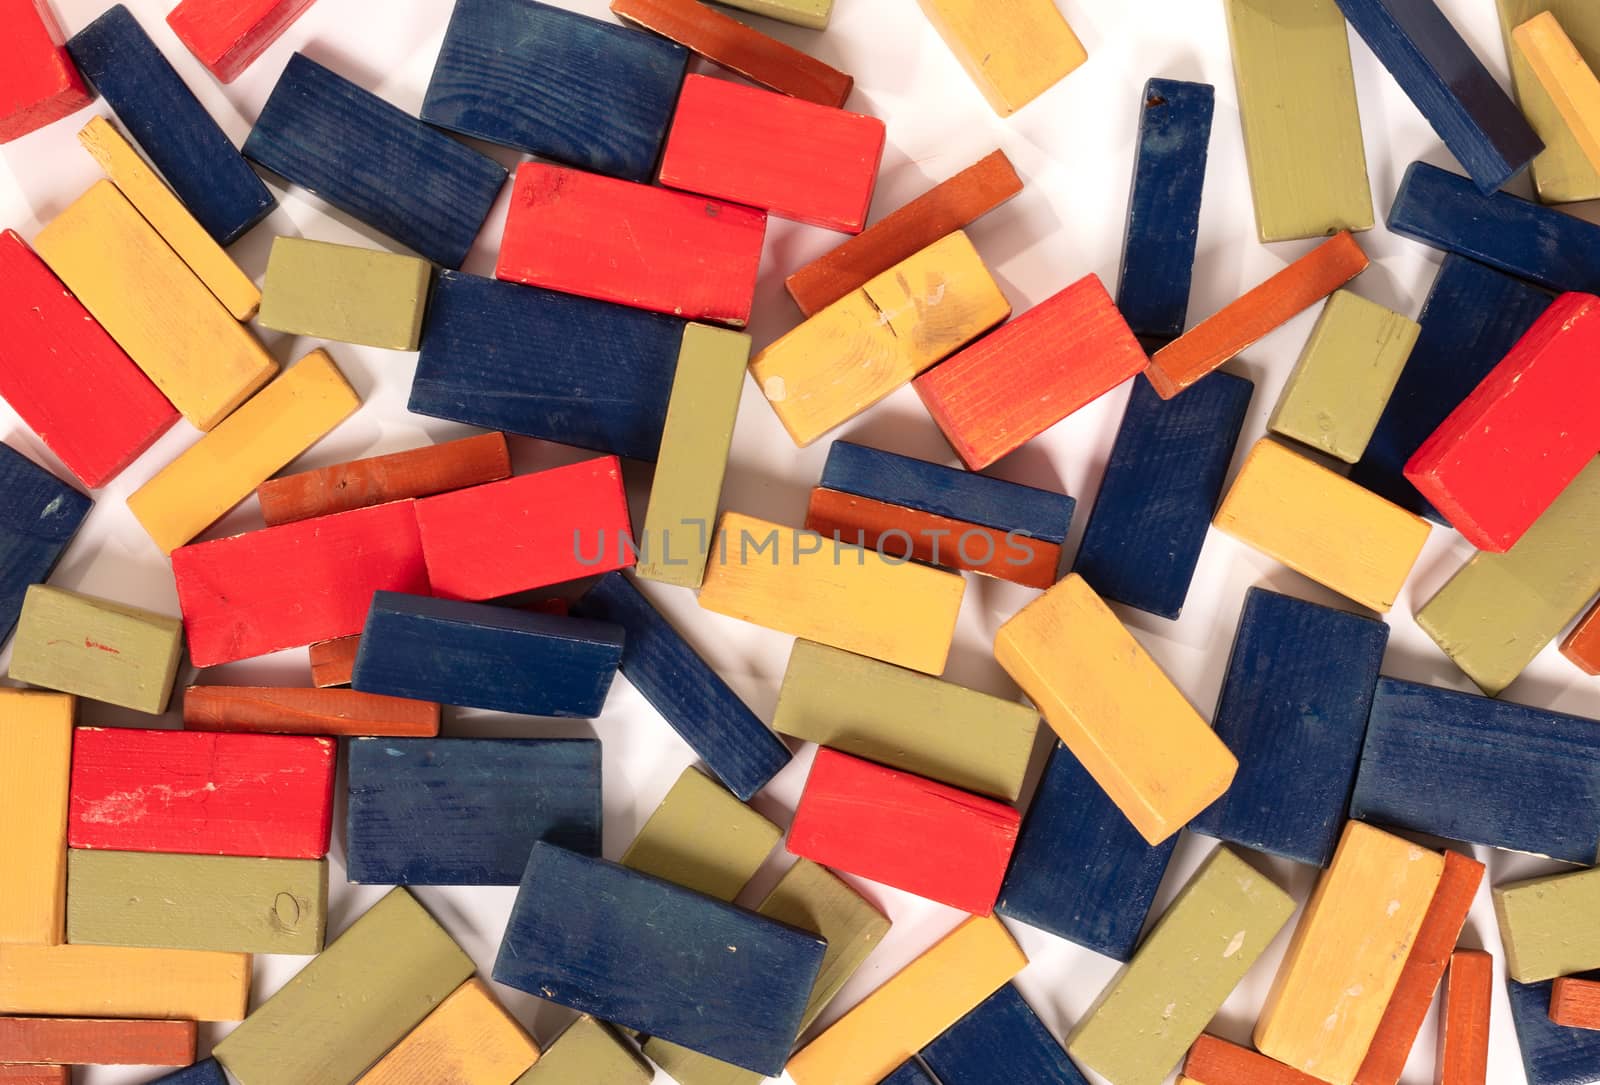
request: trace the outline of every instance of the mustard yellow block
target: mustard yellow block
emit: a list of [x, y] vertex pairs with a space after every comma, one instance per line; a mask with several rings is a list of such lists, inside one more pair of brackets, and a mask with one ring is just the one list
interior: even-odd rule
[[249, 496], [271, 476], [309, 448], [360, 407], [360, 400], [327, 353], [318, 349], [285, 372], [129, 497], [128, 507], [165, 554], [187, 543]]
[[997, 114], [1008, 116], [1033, 100], [1084, 63], [1088, 54], [1053, 0], [918, 0], [925, 14]]
[[1027, 965], [1027, 959], [998, 917], [971, 917], [872, 993], [790, 1059], [787, 1068], [796, 1085], [874, 1085], [1018, 974]]
[[1513, 33], [1513, 39], [1575, 138], [1584, 155], [1595, 169], [1600, 170], [1600, 82], [1552, 12], [1544, 11], [1516, 28]]
[[1324, 586], [1382, 614], [1391, 609], [1429, 535], [1430, 523], [1267, 438], [1257, 442], [1215, 517], [1214, 526]]
[[1000, 627], [995, 640], [995, 656], [1096, 781], [1151, 844], [1164, 841], [1225, 792], [1237, 771], [1237, 760], [1165, 674], [1081, 576], [1072, 573]]
[[1445, 864], [1442, 855], [1360, 822], [1349, 822], [1329, 869], [1323, 874], [1296, 930], [1254, 1032], [1255, 1045], [1262, 1053], [1333, 1085], [1351, 1085], [1362, 1065], [1442, 877]]
[[35, 250], [190, 423], [202, 430], [210, 430], [271, 378], [279, 367], [247, 328], [239, 323], [110, 181], [99, 181], [48, 225], [34, 239]]
[[425, 1081], [445, 1085], [509, 1085], [533, 1065], [541, 1052], [519, 1022], [500, 1005], [482, 979], [472, 978], [458, 988], [359, 1080], [360, 1085], [414, 1085]]
[[252, 957], [243, 953], [73, 945], [37, 946], [0, 944], [0, 1014], [234, 1021], [242, 1020], [248, 1010]]
[[0, 888], [0, 943], [59, 945], [64, 941], [66, 847], [66, 830], [75, 699], [67, 694], [0, 689]]

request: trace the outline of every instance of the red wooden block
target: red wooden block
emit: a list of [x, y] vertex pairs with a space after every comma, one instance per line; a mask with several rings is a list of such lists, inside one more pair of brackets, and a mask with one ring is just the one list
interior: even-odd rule
[[1209, 1034], [1202, 1034], [1188, 1054], [1180, 1076], [1199, 1085], [1322, 1085], [1319, 1080], [1252, 1050], [1233, 1044]]
[[480, 601], [629, 567], [635, 563], [628, 510], [618, 458], [608, 456], [417, 501], [416, 512], [432, 593], [440, 598]]
[[975, 914], [991, 914], [1020, 829], [1020, 815], [1009, 805], [824, 748], [819, 750], [790, 829], [787, 848], [793, 854]]
[[1405, 476], [1478, 550], [1506, 552], [1600, 450], [1600, 296], [1570, 292], [1560, 297], [1466, 399], [1421, 446], [1405, 467]]
[[10, 1017], [0, 1017], [0, 1063], [22, 1063], [76, 1065], [189, 1066], [196, 1059], [197, 1027], [194, 1021]]
[[176, 422], [179, 413], [28, 246], [13, 230], [0, 232], [0, 395], [63, 463], [88, 489], [103, 487]]
[[1486, 1085], [1488, 1078], [1489, 1037], [1493, 986], [1493, 964], [1491, 955], [1480, 951], [1458, 950], [1451, 957], [1449, 975], [1441, 1008], [1437, 1076], [1437, 1085]]
[[1596, 604], [1577, 624], [1560, 646], [1560, 651], [1574, 664], [1589, 675], [1600, 675], [1600, 604]]
[[403, 501], [285, 524], [229, 538], [184, 546], [172, 552], [172, 563], [192, 663], [207, 667], [357, 633], [362, 629], [376, 590], [422, 595], [431, 594], [413, 501]]
[[166, 730], [77, 728], [74, 738], [68, 828], [70, 848], [316, 860], [327, 854], [331, 826], [337, 742], [319, 737]]
[[221, 83], [231, 83], [293, 24], [311, 5], [314, 0], [182, 0], [167, 16], [167, 22], [183, 44]]
[[89, 105], [93, 98], [63, 44], [64, 38], [47, 0], [0, 0], [0, 143], [9, 142]]
[[1569, 977], [1556, 979], [1553, 986], [1551, 1006], [1549, 1014], [1552, 1021], [1560, 1026], [1590, 1030], [1600, 1030], [1600, 982]]
[[779, 217], [853, 234], [864, 230], [887, 135], [881, 120], [768, 91], [694, 74], [686, 80], [667, 142], [659, 177], [663, 185], [763, 209]]
[[12, 1065], [0, 1064], [0, 1085], [70, 1085], [70, 1072], [68, 1066], [35, 1064], [23, 1065]]
[[1149, 360], [1098, 277], [1090, 274], [913, 381], [918, 394], [958, 455], [973, 471], [987, 467], [1095, 399], [1144, 370]]

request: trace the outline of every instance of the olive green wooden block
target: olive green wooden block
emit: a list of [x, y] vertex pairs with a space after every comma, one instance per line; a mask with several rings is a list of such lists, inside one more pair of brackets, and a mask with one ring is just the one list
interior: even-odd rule
[[1511, 36], [1515, 27], [1544, 12], [1553, 12], [1591, 70], [1600, 70], [1600, 4], [1592, 0], [1497, 0], [1502, 30], [1510, 63], [1513, 87], [1521, 108], [1546, 147], [1533, 161], [1531, 171], [1538, 198], [1544, 203], [1557, 204], [1600, 199], [1600, 174], [1589, 161], [1559, 111]]
[[776, 731], [970, 790], [1014, 802], [1022, 787], [1041, 720], [1037, 712], [1025, 705], [813, 642], [797, 640], [791, 652], [772, 726]]
[[165, 713], [182, 654], [182, 623], [177, 618], [45, 585], [29, 586], [13, 643], [10, 677], [18, 681], [152, 714]]
[[1420, 334], [1419, 323], [1348, 291], [1338, 291], [1328, 300], [1269, 421], [1271, 431], [1353, 464], [1361, 458]]
[[1518, 983], [1531, 984], [1600, 968], [1600, 868], [1536, 879], [1495, 888], [1493, 898], [1506, 955], [1508, 975]]
[[516, 1080], [516, 1085], [649, 1085], [655, 1074], [645, 1060], [605, 1024], [585, 1014], [573, 1023], [545, 1050], [536, 1063]]
[[68, 854], [67, 936], [70, 943], [257, 953], [310, 955], [322, 951], [327, 917], [327, 864], [325, 860], [293, 860], [79, 850]]
[[622, 865], [731, 903], [762, 865], [783, 834], [779, 828], [692, 766], [684, 771], [621, 858]]
[[273, 242], [258, 318], [263, 327], [298, 335], [404, 351], [417, 351], [433, 266], [425, 259], [361, 248], [280, 236]]
[[395, 889], [373, 906], [326, 949], [214, 1048], [214, 1055], [241, 1085], [350, 1085], [476, 971], [473, 961], [405, 889]]
[[1325, 236], [1342, 230], [1367, 231], [1375, 222], [1345, 20], [1334, 0], [1225, 0], [1237, 91], [1260, 240], [1270, 242]]
[[1595, 529], [1600, 522], [1600, 460], [1593, 460], [1510, 550], [1500, 554], [1481, 552], [1472, 557], [1416, 615], [1418, 624], [1485, 693], [1494, 696], [1503, 691], [1600, 590], [1600, 550]]
[[1076, 1061], [1120, 1085], [1162, 1085], [1252, 965], [1285, 925], [1296, 907], [1291, 897], [1224, 846], [1213, 851], [1144, 941], [1135, 956], [1069, 1038], [1068, 1051]]
[[642, 550], [635, 571], [640, 578], [696, 589], [701, 586], [717, 513], [752, 342], [747, 334], [690, 322], [685, 328], [646, 514]]
[[729, 7], [815, 30], [825, 29], [831, 17], [834, 0], [717, 0], [717, 2]]

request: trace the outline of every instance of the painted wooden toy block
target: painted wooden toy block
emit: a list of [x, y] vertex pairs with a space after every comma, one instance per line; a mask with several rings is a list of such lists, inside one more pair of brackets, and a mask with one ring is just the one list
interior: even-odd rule
[[612, 1085], [650, 1085], [656, 1071], [631, 1045], [617, 1036], [610, 1026], [588, 1015], [582, 1015], [558, 1036], [543, 1052], [534, 1066], [516, 1080], [515, 1085], [588, 1085], [593, 1082], [606, 1082]]
[[747, 801], [792, 759], [787, 748], [634, 585], [617, 572], [603, 577], [574, 606], [575, 615], [613, 624], [626, 632], [621, 651], [621, 670], [626, 678], [700, 757], [710, 771], [742, 801]]
[[268, 480], [256, 488], [261, 511], [269, 526], [407, 499], [423, 497], [507, 478], [511, 473], [509, 450], [504, 434], [489, 433], [312, 470]]
[[[70, 1068], [62, 1065], [22, 1064], [0, 1064], [0, 1085], [70, 1085]], [[160, 1081], [167, 1081], [168, 1077], [163, 1077]]]
[[1227, 790], [1238, 768], [1237, 761], [1146, 651], [1081, 577], [1073, 573], [1000, 627], [995, 639], [995, 657], [1142, 836], [1152, 845], [1165, 841]]
[[958, 230], [880, 275], [756, 354], [749, 369], [793, 441], [802, 448], [865, 410], [1009, 317], [1011, 307], [967, 236]]
[[150, 611], [37, 583], [28, 589], [13, 645], [9, 674], [15, 680], [152, 714], [165, 713], [183, 651], [181, 621]]
[[433, 737], [439, 732], [440, 713], [438, 703], [360, 693], [352, 690], [227, 686], [189, 686], [183, 699], [183, 721], [188, 730], [237, 731], [338, 736]]
[[1026, 965], [1028, 960], [998, 917], [970, 917], [854, 1006], [791, 1058], [786, 1070], [798, 1085], [875, 1085], [1014, 978]]
[[68, 857], [69, 883], [67, 933], [72, 944], [136, 946], [249, 953], [312, 955], [323, 950], [328, 908], [328, 869], [326, 860], [296, 860], [84, 850], [72, 850]]
[[235, 241], [275, 209], [276, 200], [124, 4], [116, 4], [71, 39], [66, 45], [83, 76], [107, 103], [192, 214], [217, 243], [226, 246]]
[[1149, 360], [1097, 276], [1087, 275], [913, 382], [929, 413], [966, 466], [975, 471], [990, 466], [1069, 415], [1145, 369]]
[[1204, 1033], [1194, 1044], [1184, 1062], [1179, 1084], [1204, 1085], [1317, 1085], [1319, 1080], [1249, 1049]]
[[1544, 11], [1515, 28], [1512, 38], [1592, 168], [1600, 171], [1600, 82], [1553, 12]]
[[612, 304], [446, 271], [436, 278], [409, 401], [411, 411], [648, 461], [656, 460], [684, 334], [683, 321]]
[[1362, 231], [1374, 226], [1374, 213], [1345, 18], [1334, 0], [1228, 0], [1225, 5], [1238, 101], [1259, 237], [1263, 243], [1319, 237], [1345, 230]]
[[1053, 0], [919, 0], [920, 8], [998, 116], [1009, 116], [1051, 88], [1088, 60], [1086, 51]]
[[180, 412], [201, 431], [210, 430], [272, 378], [279, 367], [251, 332], [236, 320], [110, 181], [99, 181], [63, 211], [35, 237], [34, 248], [61, 280]]
[[1171, 399], [1278, 327], [1339, 289], [1366, 269], [1370, 261], [1352, 235], [1343, 231], [1277, 273], [1152, 355], [1147, 375], [1162, 399]]
[[[620, 865], [731, 903], [761, 867], [782, 836], [782, 830], [692, 766], [685, 769], [620, 858]], [[598, 841], [588, 854], [598, 854]]]
[[426, 123], [583, 169], [640, 182], [651, 181], [690, 57], [687, 49], [665, 39], [532, 0], [457, 0], [420, 114]]
[[262, 55], [311, 5], [314, 0], [247, 0], [243, 4], [225, 0], [181, 0], [167, 15], [166, 21], [185, 47], [222, 83], [231, 83]]
[[1482, 951], [1460, 950], [1451, 955], [1449, 973], [1441, 1006], [1437, 1074], [1438, 1085], [1486, 1085], [1488, 1078], [1491, 1008], [1494, 979], [1492, 956]]
[[1581, 57], [1592, 69], [1600, 64], [1600, 9], [1582, 0], [1496, 0], [1517, 103], [1546, 147], [1533, 161], [1531, 171], [1537, 196], [1543, 203], [1559, 204], [1600, 198], [1600, 171], [1592, 165], [1549, 93], [1545, 90], [1529, 61], [1512, 37], [1516, 28], [1545, 11], [1553, 13], [1576, 46]]
[[931, 1075], [920, 1060], [913, 1056], [884, 1078], [879, 1085], [941, 1085]]
[[0, 691], [0, 815], [8, 829], [0, 839], [0, 883], [8, 888], [0, 898], [0, 943], [59, 945], [64, 941], [66, 870], [66, 830], [75, 699], [68, 695], [7, 689]]
[[1069, 1037], [1067, 1050], [1076, 1062], [1122, 1085], [1158, 1085], [1166, 1080], [1246, 973], [1287, 922], [1296, 905], [1291, 897], [1224, 846], [1213, 851], [1149, 934], [1129, 964]]
[[[228, 1085], [228, 1081], [219, 1063], [214, 1059], [208, 1058], [185, 1068], [163, 1076], [154, 1080], [150, 1085]], [[68, 1085], [64, 1078], [61, 1085]], [[0, 1076], [0, 1082], [5, 1082], [4, 1078]]]
[[1559, 649], [1572, 663], [1589, 675], [1600, 675], [1600, 604], [1596, 604], [1573, 629], [1562, 643]]
[[1600, 966], [1600, 936], [1591, 919], [1600, 903], [1600, 871], [1593, 869], [1496, 886], [1492, 896], [1505, 951], [1508, 976], [1518, 983], [1531, 984], [1587, 971]]
[[921, 1058], [941, 1085], [997, 1085], [1023, 1081], [1045, 1085], [1087, 1085], [1086, 1079], [1068, 1058], [1065, 1051], [1013, 985], [1007, 984], [921, 1051]]
[[0, 232], [0, 281], [6, 286], [0, 302], [0, 395], [86, 488], [103, 487], [138, 457], [178, 419], [176, 410], [14, 231]]
[[184, 1066], [194, 1062], [198, 1029], [194, 1021], [93, 1019], [38, 1017], [0, 1017], [0, 1062], [69, 1065]]
[[623, 652], [623, 630], [615, 624], [545, 615], [473, 603], [380, 591], [373, 596], [371, 611], [363, 633], [352, 682], [357, 691], [535, 716], [593, 718], [600, 714]]
[[879, 119], [724, 80], [692, 74], [685, 79], [658, 173], [661, 185], [766, 210], [774, 216], [851, 234], [863, 232], [876, 183], [886, 138], [885, 124]]
[[1177, 400], [1163, 400], [1148, 381], [1135, 380], [1073, 568], [1104, 598], [1169, 619], [1176, 619], [1182, 611], [1255, 388], [1246, 378], [1222, 371], [1199, 383]]
[[818, 536], [730, 511], [723, 514], [698, 601], [704, 609], [932, 675], [944, 672], [966, 583], [959, 575], [892, 560], [872, 551], [834, 544]]
[[62, 118], [90, 104], [92, 96], [64, 46], [61, 27], [47, 0], [6, 0], [0, 7], [0, 25], [6, 28], [6, 43], [0, 81], [0, 143], [7, 143]]
[[451, 268], [462, 264], [507, 176], [507, 170], [495, 161], [436, 130], [299, 52], [293, 54], [243, 146], [243, 155], [430, 260]]
[[368, 345], [399, 351], [415, 351], [419, 347], [424, 313], [433, 274], [432, 264], [422, 258], [280, 235], [273, 242], [261, 302], [261, 326], [297, 335]]
[[722, 5], [814, 30], [825, 30], [832, 14], [834, 0], [716, 0]]
[[28, 588], [47, 579], [76, 534], [94, 502], [5, 444], [0, 447], [0, 536], [0, 646], [11, 637], [22, 609]]
[[253, 960], [248, 954], [148, 948], [63, 945], [47, 946], [0, 944], [0, 1014], [237, 1021], [247, 1015]]
[[315, 643], [308, 647], [308, 657], [311, 668], [313, 687], [324, 689], [349, 685], [359, 650], [360, 634]]
[[[1506, 985], [1512, 1017], [1520, 1047], [1528, 1085], [1590, 1085], [1600, 1079], [1600, 1033], [1586, 1029], [1565, 1027], [1551, 1020], [1549, 1015], [1553, 986], [1551, 982], [1524, 985], [1508, 979]], [[1600, 979], [1600, 972], [1582, 978], [1593, 980]]]
[[1553, 986], [1550, 1013], [1551, 1022], [1566, 1027], [1593, 1030], [1600, 1029], [1600, 982], [1573, 977], [1564, 977], [1556, 980]]
[[508, 1085], [537, 1062], [541, 1051], [522, 1025], [499, 1002], [482, 979], [471, 978], [459, 987], [360, 1079], [360, 1085], [409, 1085], [416, 1082], [491, 1082]]
[[214, 1047], [214, 1056], [241, 1085], [351, 1085], [474, 973], [475, 964], [405, 888], [396, 888], [372, 906], [325, 950]]

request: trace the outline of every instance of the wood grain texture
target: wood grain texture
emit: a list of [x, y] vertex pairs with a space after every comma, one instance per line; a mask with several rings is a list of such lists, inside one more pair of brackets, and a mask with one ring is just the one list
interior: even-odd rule
[[1513, 30], [1543, 12], [1553, 12], [1591, 69], [1600, 63], [1600, 10], [1582, 0], [1496, 0], [1516, 101], [1546, 148], [1533, 161], [1530, 171], [1539, 200], [1550, 205], [1600, 198], [1600, 173], [1590, 162], [1527, 59], [1513, 41]]
[[1600, 171], [1600, 81], [1552, 12], [1544, 11], [1515, 28], [1511, 36], [1591, 166]]
[[1087, 53], [1053, 0], [920, 0], [918, 5], [996, 113], [1007, 117], [1051, 88], [1087, 61]]
[[1493, 959], [1487, 952], [1459, 950], [1452, 955], [1440, 1013], [1439, 1052], [1437, 1060], [1436, 1079], [1438, 1085], [1486, 1085], [1488, 1078], [1491, 1006], [1494, 981]]
[[300, 335], [406, 351], [417, 351], [433, 272], [432, 263], [418, 257], [282, 236], [274, 240], [263, 289], [260, 321], [263, 327]]
[[0, 645], [10, 638], [22, 609], [28, 587], [46, 580], [74, 537], [94, 502], [9, 446], [0, 443], [0, 537]]
[[[1589, 1030], [1570, 1028], [1555, 1024], [1549, 1016], [1553, 983], [1524, 985], [1508, 980], [1506, 986], [1525, 1071], [1529, 1085], [1589, 1085], [1600, 1076], [1600, 1036]], [[1600, 981], [1600, 973], [1593, 973], [1581, 978]]]
[[311, 668], [312, 686], [323, 689], [350, 685], [354, 667], [359, 651], [360, 634], [315, 643], [308, 647], [308, 656]]
[[536, 1062], [541, 1052], [526, 1030], [497, 1000], [483, 980], [474, 977], [460, 986], [359, 1080], [362, 1085], [409, 1085], [416, 1082], [432, 1082], [441, 1085], [510, 1085]]
[[272, 45], [311, 5], [314, 0], [247, 0], [243, 4], [225, 0], [181, 0], [167, 15], [167, 23], [189, 51], [222, 83], [231, 83]]
[[534, 1066], [517, 1079], [515, 1085], [588, 1085], [593, 1082], [606, 1082], [612, 1085], [650, 1085], [656, 1071], [625, 1041], [618, 1037], [610, 1026], [588, 1015], [581, 1015], [546, 1048]]
[[108, 1017], [235, 1021], [245, 1018], [249, 1001], [252, 959], [248, 954], [162, 949], [65, 945], [47, 946], [0, 944], [0, 1013], [73, 1017]]
[[18, 1064], [10, 1065], [0, 1064], [0, 1085], [70, 1085], [70, 1068], [66, 1066], [54, 1066], [35, 1064]]
[[731, 903], [761, 867], [783, 834], [777, 826], [742, 802], [693, 766], [686, 768], [643, 825], [620, 859], [620, 865]]
[[352, 690], [198, 685], [187, 688], [182, 705], [184, 726], [195, 731], [237, 731], [336, 736], [429, 737], [438, 734], [440, 715], [438, 703], [360, 693]]
[[0, 8], [0, 23], [6, 27], [8, 36], [8, 63], [0, 80], [0, 143], [9, 142], [81, 109], [93, 100], [64, 45], [62, 31], [50, 5], [42, 0], [6, 0]]
[[1519, 983], [1531, 984], [1588, 971], [1600, 966], [1600, 938], [1589, 919], [1600, 900], [1600, 870], [1587, 870], [1576, 873], [1548, 876], [1495, 887], [1492, 895], [1505, 952], [1508, 977]]
[[1184, 1062], [1179, 1083], [1189, 1082], [1193, 1085], [1316, 1085], [1319, 1080], [1249, 1049], [1203, 1033], [1195, 1043]]
[[0, 689], [0, 818], [8, 829], [0, 838], [0, 882], [8, 887], [0, 897], [0, 943], [56, 945], [63, 943], [66, 894], [66, 826], [75, 699], [63, 694]]
[[814, 30], [825, 30], [831, 17], [834, 0], [718, 0], [722, 5]]
[[1041, 1085], [1087, 1085], [1087, 1081], [1043, 1023], [1013, 985], [1007, 984], [921, 1051], [922, 1060], [941, 1085], [997, 1085], [1009, 1081], [1024, 1081]]
[[39, 584], [29, 587], [13, 644], [9, 675], [16, 680], [159, 716], [166, 711], [182, 652], [182, 624], [176, 619], [143, 609]]
[[33, 1017], [0, 1017], [0, 1062], [73, 1065], [181, 1066], [194, 1061], [198, 1029], [194, 1021], [129, 1020]]
[[1563, 641], [1559, 649], [1572, 663], [1589, 675], [1600, 675], [1600, 604], [1596, 604], [1577, 624]]
[[1553, 1023], [1566, 1027], [1593, 1030], [1600, 1029], [1600, 982], [1574, 977], [1564, 977], [1556, 980], [1553, 987], [1550, 1009], [1550, 1017]]

